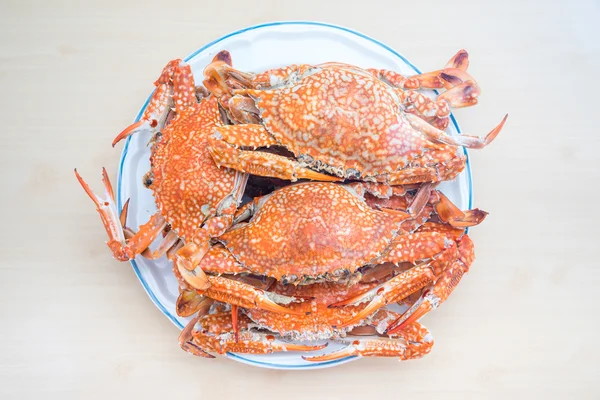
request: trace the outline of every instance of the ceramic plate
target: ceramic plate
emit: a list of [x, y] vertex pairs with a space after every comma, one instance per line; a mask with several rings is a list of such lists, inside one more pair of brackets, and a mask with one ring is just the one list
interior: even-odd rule
[[[420, 72], [411, 62], [390, 47], [361, 33], [343, 27], [314, 22], [275, 22], [250, 27], [231, 33], [204, 46], [184, 59], [192, 66], [197, 82], [201, 82], [203, 69], [220, 50], [228, 50], [232, 55], [234, 66], [240, 70], [256, 72], [293, 63], [305, 63], [316, 64], [331, 61], [344, 62], [366, 68], [386, 68], [410, 76]], [[142, 185], [142, 177], [149, 169], [150, 148], [146, 146], [150, 138], [142, 134], [137, 134], [128, 138], [121, 157], [118, 182], [118, 204], [119, 210], [127, 199], [131, 198], [128, 225], [134, 227], [146, 222], [156, 209], [151, 192]], [[165, 257], [154, 262], [138, 256], [131, 264], [141, 283], [153, 302], [180, 330], [189, 320], [177, 316], [175, 312], [175, 302], [178, 295], [178, 284]], [[281, 369], [309, 369], [329, 367], [354, 360], [356, 356], [329, 362], [308, 362], [303, 360], [300, 353], [286, 352], [266, 355], [228, 354], [229, 359], [261, 367]], [[472, 185], [469, 164], [467, 160], [467, 168], [453, 181], [440, 184], [440, 189], [461, 209], [471, 209], [472, 195]], [[453, 117], [447, 132], [451, 134], [459, 133], [459, 128]], [[331, 342], [326, 350], [330, 352], [342, 348], [342, 344]], [[140, 118], [148, 102], [146, 101], [135, 120]], [[443, 58], [439, 60], [441, 67], [447, 59]], [[200, 358], [197, 362], [211, 362]]]

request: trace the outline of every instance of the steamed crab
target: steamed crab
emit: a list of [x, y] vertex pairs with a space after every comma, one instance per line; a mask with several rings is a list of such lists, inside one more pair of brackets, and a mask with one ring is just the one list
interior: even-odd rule
[[[144, 177], [144, 184], [152, 190], [158, 210], [134, 235], [131, 230], [124, 232], [125, 216], [118, 217], [113, 190], [105, 170], [102, 177], [107, 197], [103, 199], [96, 194], [75, 170], [77, 178], [87, 193], [95, 203], [109, 237], [108, 245], [116, 259], [126, 261], [143, 252], [150, 258], [159, 258], [180, 239], [186, 240], [195, 251], [196, 257], [201, 257], [204, 249], [208, 249], [209, 239], [223, 233], [230, 224], [245, 187], [247, 176], [240, 172], [228, 169], [220, 169], [214, 163], [207, 149], [208, 137], [217, 128], [224, 125], [216, 97], [208, 95], [205, 89], [196, 88], [190, 66], [179, 59], [169, 62], [156, 82], [156, 88], [141, 119], [127, 128], [118, 135], [113, 144], [134, 133], [147, 132], [152, 133], [151, 171]], [[150, 253], [147, 248], [163, 230], [169, 230], [156, 251]], [[212, 62], [232, 63], [228, 52], [220, 52]], [[168, 122], [172, 109], [175, 116]], [[208, 96], [197, 100], [204, 93]]]
[[[295, 317], [293, 322], [286, 321], [270, 312], [257, 309], [246, 311], [253, 320], [258, 322], [256, 318], [263, 318], [261, 323], [270, 329], [286, 336], [314, 338], [310, 335], [326, 334], [353, 327], [368, 319], [386, 305], [401, 301], [411, 306], [405, 313], [400, 316], [386, 329], [386, 333], [397, 333], [446, 301], [474, 260], [473, 243], [464, 230], [436, 222], [428, 222], [412, 234], [402, 236], [396, 241], [405, 244], [391, 249], [378, 259], [381, 267], [374, 267], [375, 275], [384, 276], [382, 284], [375, 280], [361, 282], [347, 288], [342, 285], [328, 282], [310, 285], [309, 287], [288, 285], [284, 286], [275, 286], [272, 290], [281, 295], [304, 298], [319, 299], [317, 305], [312, 309], [301, 303], [289, 304], [289, 309], [295, 311], [312, 311], [308, 317]], [[416, 300], [408, 299], [412, 294], [419, 294]], [[328, 330], [319, 324], [331, 326], [335, 331]], [[294, 330], [299, 325], [304, 328]], [[301, 322], [306, 318], [309, 322]]]
[[[380, 279], [362, 281], [352, 285], [332, 282], [323, 282], [306, 285], [292, 285], [275, 282], [265, 284], [263, 288], [276, 295], [298, 300], [287, 305], [289, 314], [282, 314], [259, 308], [244, 309], [239, 316], [237, 307], [220, 315], [221, 325], [226, 325], [226, 336], [216, 338], [205, 325], [197, 325], [197, 320], [191, 322], [182, 334], [180, 341], [184, 349], [195, 354], [197, 347], [188, 348], [193, 342], [205, 350], [214, 350], [214, 346], [207, 348], [206, 340], [221, 341], [229, 350], [240, 352], [269, 352], [273, 347], [254, 333], [253, 340], [248, 344], [248, 328], [256, 328], [269, 331], [284, 339], [296, 341], [308, 341], [331, 339], [348, 343], [347, 347], [337, 352], [315, 357], [303, 357], [310, 361], [327, 361], [349, 356], [397, 356], [404, 359], [421, 357], [429, 352], [433, 344], [428, 331], [416, 322], [426, 313], [437, 307], [448, 298], [474, 260], [472, 242], [462, 229], [437, 222], [427, 222], [413, 234], [405, 236], [407, 244], [403, 256], [387, 254], [381, 260], [404, 260], [392, 263], [391, 271], [383, 264], [373, 270], [382, 269], [374, 274]], [[401, 314], [382, 307], [400, 301], [409, 306], [408, 310]], [[200, 304], [205, 303], [212, 304], [212, 300], [200, 296], [195, 299]], [[356, 339], [356, 335], [377, 336], [366, 339]], [[207, 309], [198, 306], [199, 314], [203, 314]], [[391, 273], [392, 278], [386, 277], [386, 271]], [[412, 295], [417, 294], [416, 300], [411, 299]]]
[[[343, 63], [328, 63], [317, 65], [293, 65], [255, 75], [236, 70], [226, 63], [216, 60], [205, 69], [205, 86], [220, 98], [230, 117], [240, 124], [218, 127], [210, 141], [211, 154], [218, 165], [257, 175], [270, 176], [291, 180], [306, 178], [315, 180], [356, 179], [381, 182], [395, 185], [419, 182], [436, 182], [453, 178], [464, 169], [465, 156], [457, 154], [457, 146], [480, 148], [490, 143], [499, 133], [507, 117], [483, 138], [464, 135], [449, 135], [433, 125], [445, 126], [450, 107], [470, 106], [477, 102], [479, 87], [466, 70], [469, 61], [466, 52], [460, 51], [443, 70], [407, 78], [391, 71], [367, 70]], [[413, 89], [419, 88], [448, 88], [434, 102]], [[255, 149], [276, 146], [292, 153], [292, 158]], [[325, 171], [333, 177], [316, 171]]]
[[[388, 263], [413, 262], [442, 252], [448, 245], [446, 238], [437, 232], [409, 234], [415, 227], [415, 216], [397, 209], [374, 209], [365, 202], [354, 186], [320, 182], [310, 182], [287, 186], [247, 204], [238, 211], [236, 221], [252, 216], [249, 222], [239, 223], [218, 238], [219, 243], [211, 247], [194, 271], [186, 269], [182, 263], [176, 263], [175, 270], [183, 285], [203, 295], [246, 308], [273, 309], [273, 302], [285, 304], [287, 308], [275, 312], [292, 313], [291, 305], [297, 300], [294, 296], [285, 296], [256, 288], [246, 298], [250, 303], [240, 297], [241, 292], [233, 292], [233, 285], [239, 286], [241, 282], [229, 283], [232, 275], [254, 274], [275, 279], [287, 284], [304, 285], [322, 281], [334, 281], [352, 284], [361, 279], [366, 269]], [[411, 205], [418, 209], [413, 211], [417, 215], [434, 199], [432, 210], [447, 223], [462, 226], [476, 225], [486, 216], [481, 210], [472, 210], [464, 213], [451, 204], [448, 199], [426, 184], [413, 197]], [[403, 292], [412, 287], [419, 289], [434, 280], [431, 268], [421, 267], [391, 278], [367, 313], [406, 296]]]

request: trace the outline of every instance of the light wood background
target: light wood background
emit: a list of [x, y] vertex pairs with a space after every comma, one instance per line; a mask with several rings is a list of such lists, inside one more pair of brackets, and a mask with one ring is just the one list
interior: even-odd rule
[[[269, 398], [408, 398], [412, 399], [599, 398], [599, 320], [598, 203], [600, 194], [598, 93], [600, 88], [599, 2], [444, 1], [202, 1], [0, 1], [0, 202], [3, 225], [0, 237], [0, 398], [191, 398], [212, 399]], [[483, 135], [508, 111], [509, 121], [499, 138], [487, 150], [471, 152], [477, 206], [490, 211], [490, 217], [472, 232], [479, 258], [450, 300], [424, 320], [436, 338], [435, 350], [424, 360], [403, 363], [390, 359], [365, 359], [329, 370], [299, 372], [271, 371], [245, 366], [223, 358], [209, 360], [192, 358], [177, 347], [177, 329], [152, 305], [128, 264], [114, 261], [104, 243], [106, 237], [94, 208], [72, 175], [75, 166], [87, 177], [97, 176], [104, 165], [114, 179], [121, 146], [113, 150], [109, 142], [134, 116], [166, 61], [189, 53], [205, 43], [231, 31], [256, 23], [288, 19], [319, 20], [351, 27], [388, 43], [424, 70], [437, 68], [461, 47], [470, 50], [472, 72], [483, 88], [480, 106], [457, 113], [463, 130]]]

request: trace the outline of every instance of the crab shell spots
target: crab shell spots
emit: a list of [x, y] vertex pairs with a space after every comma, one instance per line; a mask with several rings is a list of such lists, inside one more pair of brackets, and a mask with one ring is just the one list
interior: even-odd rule
[[221, 200], [231, 193], [234, 187], [235, 171], [227, 169], [219, 169], [214, 163], [207, 148], [207, 137], [213, 133], [215, 128], [222, 125], [216, 98], [212, 97], [189, 106], [182, 110], [164, 130], [160, 140], [155, 144], [151, 158], [151, 168], [154, 179], [151, 188], [154, 192], [156, 203], [161, 213], [182, 238], [190, 238], [207, 216], [214, 215], [217, 206]]
[[230, 255], [232, 254], [220, 244], [216, 244], [210, 248], [203, 258], [198, 266], [200, 269], [207, 273], [212, 273], [219, 274], [225, 272], [232, 274], [244, 273], [249, 272], [244, 268]]
[[436, 232], [419, 232], [421, 233], [404, 235], [398, 237], [394, 240], [389, 253], [381, 259], [381, 262], [392, 262], [395, 260], [400, 260], [415, 263], [417, 260], [429, 258], [443, 251], [447, 246], [447, 238], [443, 234]]
[[[230, 312], [218, 312], [218, 313], [207, 315], [200, 318], [198, 322], [198, 327], [210, 334], [217, 335], [230, 332], [233, 330], [231, 314]], [[248, 325], [251, 321], [244, 315], [242, 314], [238, 316], [238, 327], [241, 329], [246, 329]]]
[[336, 168], [358, 171], [364, 176], [372, 176], [406, 167], [410, 161], [419, 157], [428, 149], [435, 149], [441, 146], [430, 142], [411, 126], [400, 111], [397, 96], [392, 88], [365, 71], [347, 66], [330, 66], [315, 69], [315, 73], [307, 76], [293, 86], [270, 90], [251, 90], [247, 92], [255, 98], [265, 126], [273, 136], [297, 156], [306, 156]]
[[369, 302], [337, 308], [327, 308], [328, 304], [359, 295], [375, 287], [378, 283], [364, 284], [360, 283], [350, 286], [329, 282], [323, 282], [311, 285], [299, 286], [277, 284], [269, 290], [278, 294], [303, 298], [312, 298], [308, 301], [291, 303], [287, 307], [296, 311], [304, 311], [305, 315], [296, 315], [292, 318], [257, 308], [245, 310], [249, 318], [258, 325], [293, 340], [312, 340], [327, 339], [333, 336], [342, 335], [353, 327], [347, 327], [339, 330], [333, 327], [351, 318], [366, 306]]
[[262, 274], [281, 280], [282, 277], [317, 277], [326, 273], [336, 276], [336, 271], [347, 271], [351, 273], [379, 255], [388, 245], [395, 235], [399, 221], [388, 214], [372, 209], [360, 198], [345, 187], [336, 184], [311, 182], [284, 187], [275, 192], [268, 197], [249, 223], [225, 233], [220, 239], [238, 261], [255, 273]]
[[442, 234], [452, 240], [456, 241], [463, 236], [465, 232], [465, 228], [455, 228], [449, 225], [432, 222], [427, 222], [418, 228], [417, 232], [437, 232]]

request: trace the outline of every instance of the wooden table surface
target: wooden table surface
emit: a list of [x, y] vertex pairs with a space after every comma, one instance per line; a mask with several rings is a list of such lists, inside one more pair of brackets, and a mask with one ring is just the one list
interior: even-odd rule
[[[600, 60], [598, 2], [447, 2], [338, 1], [170, 2], [96, 1], [92, 2], [4, 0], [0, 11], [0, 108], [2, 136], [0, 143], [1, 204], [4, 227], [0, 232], [0, 398], [158, 398], [240, 399], [245, 398], [408, 398], [412, 399], [599, 398], [598, 344], [600, 263], [597, 258], [600, 189], [598, 103]], [[456, 113], [464, 131], [483, 135], [507, 112], [511, 115], [502, 133], [488, 149], [471, 152], [477, 206], [491, 212], [486, 222], [472, 231], [478, 259], [450, 300], [424, 320], [437, 340], [432, 354], [421, 360], [401, 363], [393, 359], [364, 359], [328, 370], [298, 372], [263, 370], [222, 358], [211, 360], [193, 358], [178, 348], [176, 328], [151, 304], [128, 263], [115, 262], [104, 244], [105, 234], [95, 210], [73, 176], [74, 166], [91, 178], [105, 165], [114, 179], [121, 148], [109, 146], [113, 136], [131, 121], [165, 61], [185, 54], [233, 30], [271, 20], [322, 20], [354, 28], [389, 44], [424, 70], [436, 68], [461, 47], [470, 50], [472, 72], [484, 90], [479, 106]]]

